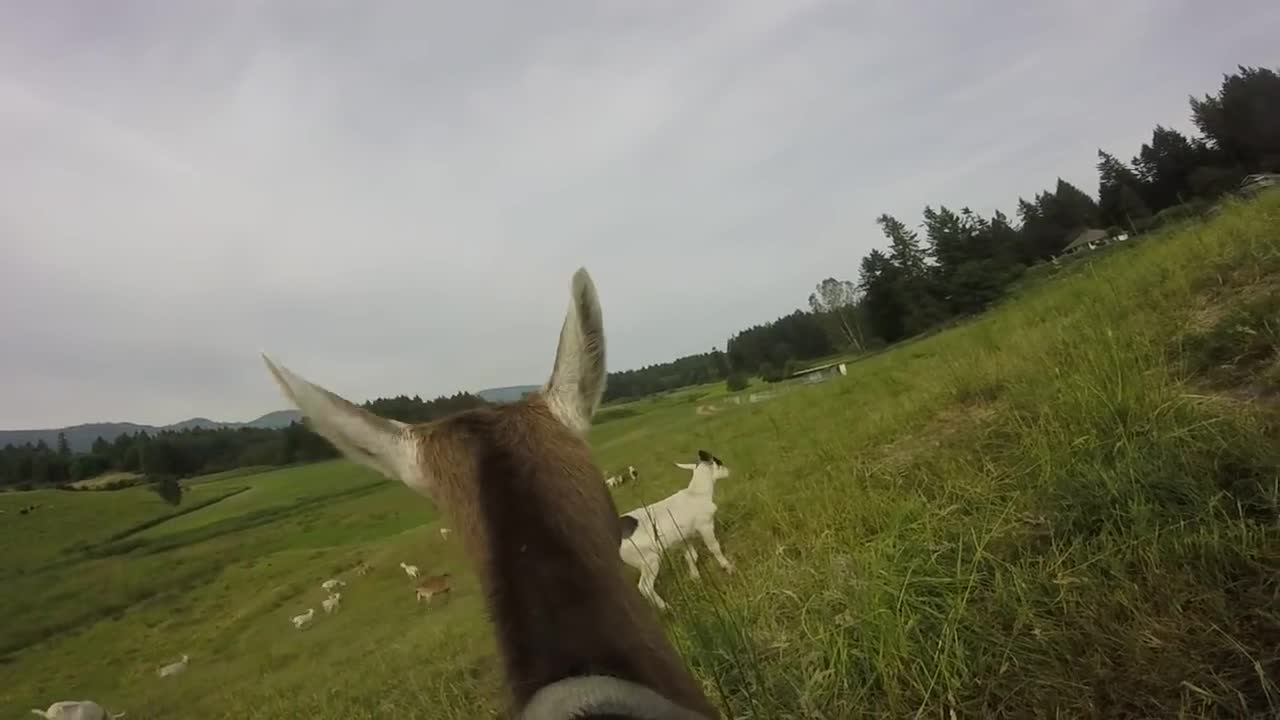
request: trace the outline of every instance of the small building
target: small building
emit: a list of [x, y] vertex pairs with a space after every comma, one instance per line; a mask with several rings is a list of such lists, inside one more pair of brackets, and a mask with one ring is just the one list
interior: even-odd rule
[[1097, 229], [1085, 229], [1076, 235], [1063, 250], [1062, 255], [1069, 255], [1101, 248], [1111, 240], [1105, 231]]
[[834, 377], [847, 375], [847, 363], [843, 361], [837, 361], [805, 369], [792, 373], [791, 378], [807, 383], [821, 383]]

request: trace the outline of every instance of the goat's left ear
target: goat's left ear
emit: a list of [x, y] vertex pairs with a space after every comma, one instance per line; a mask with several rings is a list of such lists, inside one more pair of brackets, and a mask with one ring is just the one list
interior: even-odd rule
[[606, 383], [605, 340], [600, 306], [594, 285], [585, 268], [580, 268], [573, 276], [571, 287], [571, 299], [561, 332], [552, 373], [542, 391], [554, 415], [565, 425], [583, 435], [589, 430], [592, 418], [600, 403]]
[[697, 468], [697, 464], [691, 463], [681, 463], [677, 462], [673, 464], [678, 468], [691, 471]]
[[422, 475], [417, 471], [415, 445], [403, 423], [375, 415], [331, 392], [310, 382], [271, 360], [264, 353], [263, 358], [269, 370], [285, 394], [300, 410], [313, 430], [328, 440], [348, 458], [372, 468], [393, 479], [397, 479], [418, 489]]

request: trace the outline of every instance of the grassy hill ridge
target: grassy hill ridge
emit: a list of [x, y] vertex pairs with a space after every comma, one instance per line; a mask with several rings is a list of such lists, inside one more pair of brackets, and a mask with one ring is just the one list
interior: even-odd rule
[[[695, 407], [726, 394], [721, 384], [635, 401], [590, 434], [601, 467], [638, 466], [642, 479], [614, 491], [620, 510], [659, 499], [688, 482], [671, 464], [706, 446], [735, 471], [717, 487], [717, 534], [739, 571], [730, 577], [705, 561], [702, 584], [691, 584], [678, 557], [665, 564], [658, 589], [672, 605], [670, 632], [714, 699], [734, 717], [1268, 717], [1280, 711], [1280, 477], [1280, 193], [1232, 205], [1208, 223], [1188, 223], [1082, 259], [978, 319], [849, 365], [849, 376], [701, 416]], [[473, 579], [454, 544], [439, 538], [434, 507], [406, 489], [341, 461], [197, 484], [203, 493], [244, 485], [251, 489], [138, 535], [151, 544], [123, 554], [74, 561], [55, 583], [10, 577], [3, 597], [0, 645], [39, 622], [48, 629], [5, 658], [0, 713], [16, 715], [63, 696], [94, 697], [114, 711], [155, 718], [309, 717], [313, 718], [486, 717], [502, 708], [492, 638]], [[0, 517], [0, 539], [17, 569], [41, 564], [138, 521], [144, 490], [76, 496], [99, 519], [59, 534], [56, 513]], [[455, 598], [429, 606], [416, 606], [400, 561], [459, 577]], [[347, 579], [342, 612], [296, 633], [287, 618], [319, 603], [321, 580], [336, 575]], [[156, 682], [153, 668], [185, 652], [192, 655], [191, 670], [172, 682]], [[349, 572], [359, 560], [375, 565], [363, 579]]]

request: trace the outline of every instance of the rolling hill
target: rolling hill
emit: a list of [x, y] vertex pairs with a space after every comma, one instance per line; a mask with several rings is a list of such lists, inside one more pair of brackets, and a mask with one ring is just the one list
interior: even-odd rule
[[526, 394], [538, 390], [540, 386], [534, 385], [517, 385], [502, 387], [485, 389], [477, 392], [476, 395], [489, 402], [494, 403], [500, 403], [513, 402], [521, 399]]
[[25, 430], [0, 430], [0, 447], [9, 444], [20, 445], [26, 443], [36, 443], [42, 440], [51, 446], [55, 444], [60, 433], [64, 433], [73, 451], [87, 451], [99, 436], [111, 440], [122, 434], [132, 434], [144, 431], [150, 433], [165, 431], [178, 431], [196, 428], [236, 428], [241, 427], [264, 428], [282, 428], [301, 418], [300, 413], [294, 410], [282, 410], [268, 413], [249, 422], [226, 422], [197, 417], [162, 426], [158, 426], [126, 422], [112, 422], [90, 423], [60, 428]]
[[[281, 410], [268, 413], [248, 422], [230, 422], [213, 420], [205, 417], [195, 417], [162, 426], [125, 422], [108, 422], [88, 423], [58, 428], [10, 430], [0, 430], [0, 447], [9, 444], [20, 445], [42, 441], [51, 446], [55, 445], [59, 434], [64, 433], [73, 451], [88, 451], [99, 436], [111, 441], [122, 434], [134, 434], [141, 432], [179, 431], [197, 428], [211, 429], [248, 427], [269, 429], [286, 427], [292, 422], [301, 421], [301, 414], [295, 410]], [[537, 385], [517, 385], [481, 390], [475, 394], [489, 402], [500, 403], [517, 401], [525, 394], [538, 389]]]

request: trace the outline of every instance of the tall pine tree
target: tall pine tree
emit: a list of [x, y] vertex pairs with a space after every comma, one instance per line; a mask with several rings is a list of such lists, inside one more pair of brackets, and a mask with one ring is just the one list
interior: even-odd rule
[[1097, 167], [1099, 175], [1099, 209], [1103, 222], [1132, 231], [1152, 213], [1141, 196], [1142, 180], [1132, 169], [1109, 153], [1099, 149]]

